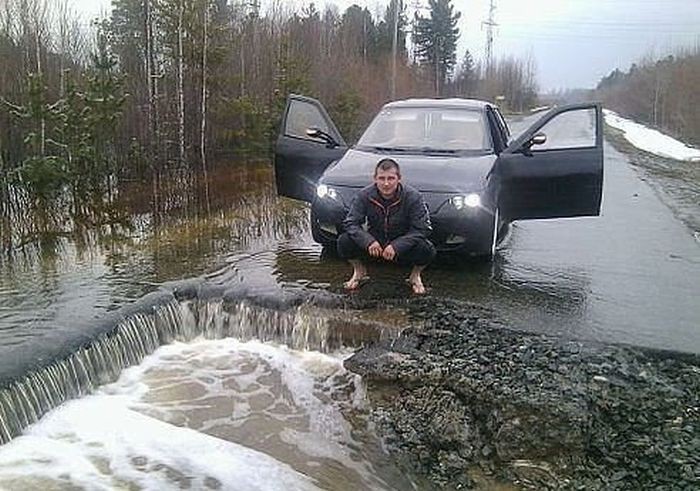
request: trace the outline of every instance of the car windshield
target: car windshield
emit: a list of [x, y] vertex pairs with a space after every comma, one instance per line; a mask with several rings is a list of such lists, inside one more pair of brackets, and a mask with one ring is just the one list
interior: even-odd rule
[[482, 111], [474, 109], [423, 107], [391, 107], [382, 109], [358, 141], [358, 146], [391, 151], [418, 151], [433, 152], [484, 151], [492, 149], [486, 126], [486, 122]]

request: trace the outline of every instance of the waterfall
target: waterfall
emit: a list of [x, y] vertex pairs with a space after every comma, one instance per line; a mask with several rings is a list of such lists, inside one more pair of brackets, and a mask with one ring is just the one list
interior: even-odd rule
[[275, 341], [294, 349], [327, 352], [346, 346], [356, 346], [397, 334], [396, 329], [379, 324], [348, 320], [347, 312], [337, 312], [317, 307], [308, 302], [279, 310], [259, 306], [249, 299], [227, 300], [223, 297], [178, 299], [171, 294], [168, 300], [146, 307], [132, 308], [112, 328], [99, 330], [95, 336], [76, 350], [39, 368], [34, 368], [0, 388], [0, 444], [6, 443], [47, 412], [68, 400], [90, 394], [97, 386], [116, 380], [123, 369], [137, 364], [160, 346], [176, 340], [187, 341], [200, 336], [213, 339], [229, 337], [245, 340]]
[[[309, 306], [303, 305], [287, 311], [280, 311], [262, 308], [244, 301], [225, 306], [223, 301], [213, 302], [209, 301], [201, 304], [198, 309], [199, 315], [199, 327], [204, 337], [217, 339], [231, 337], [243, 340], [257, 339], [263, 341], [274, 341], [298, 350], [314, 350], [324, 352], [330, 351], [329, 339], [329, 318], [320, 311]], [[335, 345], [331, 347], [339, 349], [340, 345]]]
[[0, 443], [5, 443], [20, 433], [22, 429], [38, 420], [42, 415], [67, 400], [85, 395], [93, 391], [96, 386], [115, 380], [123, 368], [136, 364], [162, 344], [177, 338], [182, 329], [181, 305], [174, 299], [171, 303], [154, 307], [151, 314], [136, 313], [120, 322], [112, 331], [102, 335], [66, 357], [27, 374], [0, 391]]

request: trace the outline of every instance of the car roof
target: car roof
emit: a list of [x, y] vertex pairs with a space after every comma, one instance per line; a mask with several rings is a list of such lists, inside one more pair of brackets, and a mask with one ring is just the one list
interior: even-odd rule
[[413, 107], [445, 107], [483, 110], [486, 106], [493, 106], [490, 102], [474, 99], [452, 98], [434, 99], [436, 98], [412, 98], [409, 99], [393, 101], [388, 103], [382, 107], [386, 108]]

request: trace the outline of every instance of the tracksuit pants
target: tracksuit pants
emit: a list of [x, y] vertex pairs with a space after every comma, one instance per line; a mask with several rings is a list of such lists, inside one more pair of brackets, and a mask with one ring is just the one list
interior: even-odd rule
[[[427, 239], [420, 239], [408, 250], [396, 255], [394, 261], [398, 264], [406, 266], [425, 266], [431, 263], [434, 259], [436, 255], [436, 250], [433, 244]], [[367, 250], [360, 247], [355, 242], [346, 232], [339, 236], [337, 243], [337, 251], [339, 256], [344, 259], [369, 259], [370, 257]]]

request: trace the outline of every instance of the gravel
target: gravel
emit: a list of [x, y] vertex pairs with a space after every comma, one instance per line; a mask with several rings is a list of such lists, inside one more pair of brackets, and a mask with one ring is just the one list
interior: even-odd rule
[[466, 489], [500, 486], [537, 489], [698, 489], [700, 485], [700, 434], [697, 427], [700, 416], [700, 357], [645, 350], [627, 346], [594, 344], [514, 331], [503, 325], [487, 309], [457, 301], [429, 298], [394, 301], [409, 312], [412, 325], [406, 328], [398, 339], [379, 342], [363, 348], [346, 361], [346, 367], [367, 380], [373, 420], [391, 452], [407, 470], [443, 489]]

